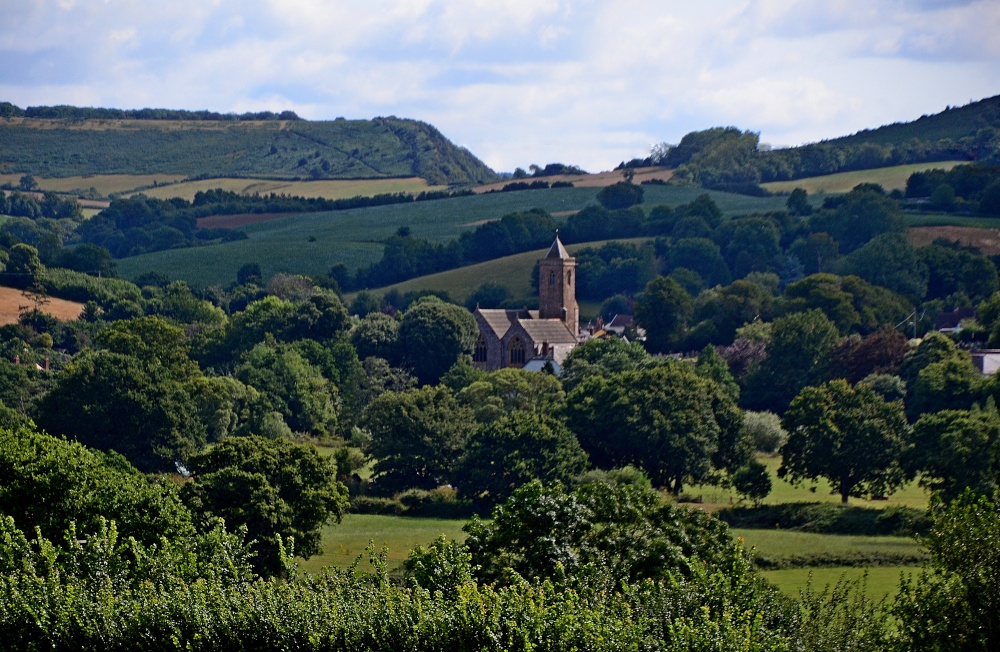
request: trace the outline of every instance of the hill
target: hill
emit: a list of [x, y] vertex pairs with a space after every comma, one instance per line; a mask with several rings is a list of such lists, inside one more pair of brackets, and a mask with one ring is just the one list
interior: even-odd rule
[[455, 146], [433, 126], [419, 121], [389, 117], [361, 120], [308, 121], [304, 120], [193, 120], [40, 118], [12, 116], [0, 119], [0, 141], [4, 144], [0, 172], [8, 174], [30, 174], [45, 177], [68, 177], [90, 175], [175, 175], [187, 177], [244, 177], [286, 179], [353, 179], [421, 177], [430, 185], [464, 186], [496, 181], [496, 174], [466, 149]]
[[[301, 214], [247, 224], [240, 229], [248, 234], [248, 239], [197, 247], [160, 251], [117, 260], [118, 268], [124, 278], [134, 279], [145, 273], [158, 272], [174, 279], [184, 280], [195, 286], [224, 285], [234, 282], [238, 268], [247, 263], [259, 263], [266, 278], [278, 272], [306, 274], [324, 274], [341, 262], [351, 269], [367, 266], [381, 259], [384, 241], [400, 227], [408, 227], [413, 236], [444, 244], [485, 221], [498, 219], [509, 213], [539, 208], [560, 216], [596, 204], [597, 187], [572, 187], [513, 192], [501, 192], [339, 211]], [[729, 193], [708, 191], [725, 216], [780, 210], [785, 206], [786, 197], [757, 198]], [[694, 186], [646, 185], [644, 210], [662, 204], [674, 206], [692, 201], [706, 190]]]

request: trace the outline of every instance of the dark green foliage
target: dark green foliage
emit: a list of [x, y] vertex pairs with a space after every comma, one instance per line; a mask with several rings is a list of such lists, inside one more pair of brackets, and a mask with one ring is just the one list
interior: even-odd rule
[[967, 492], [949, 505], [938, 503], [934, 509], [934, 527], [923, 541], [931, 556], [931, 561], [920, 575], [902, 578], [899, 595], [892, 609], [898, 619], [897, 648], [903, 650], [951, 650], [986, 651], [996, 649], [1000, 642], [1000, 531], [1000, 518], [995, 502]]
[[[181, 130], [141, 121], [120, 129], [94, 123], [52, 124], [38, 129], [30, 122], [0, 124], [6, 159], [15, 165], [14, 169], [56, 176], [95, 174], [168, 174], [245, 177], [254, 175], [289, 178], [308, 176], [308, 167], [298, 165], [303, 158], [319, 167], [323, 160], [328, 163], [321, 176], [332, 178], [359, 178], [420, 176], [433, 185], [466, 184], [495, 181], [495, 174], [468, 151], [454, 146], [433, 126], [417, 121], [388, 117], [369, 120], [237, 122], [233, 124], [217, 119], [185, 123]], [[63, 114], [45, 114], [41, 117], [60, 119]]]
[[772, 488], [772, 482], [766, 466], [757, 460], [751, 460], [749, 464], [739, 468], [732, 474], [732, 484], [739, 495], [752, 501], [754, 505], [758, 505], [770, 492]]
[[843, 377], [851, 383], [856, 383], [872, 375], [890, 375], [896, 373], [905, 355], [909, 350], [908, 340], [902, 332], [890, 326], [885, 326], [862, 339], [855, 336], [841, 340], [834, 349], [830, 373], [834, 377]]
[[165, 366], [154, 364], [150, 365], [133, 356], [109, 351], [87, 351], [75, 358], [56, 378], [54, 388], [41, 399], [35, 419], [40, 427], [51, 433], [75, 438], [83, 444], [105, 451], [115, 450], [143, 471], [175, 471], [175, 462], [181, 462], [203, 446], [206, 440], [206, 428], [196, 417], [197, 410], [189, 392]]
[[463, 494], [472, 497], [480, 504], [490, 507], [506, 500], [517, 487], [536, 479], [544, 483], [567, 482], [587, 469], [588, 459], [576, 438], [561, 421], [547, 415], [513, 410], [510, 414], [483, 426], [470, 438], [455, 473], [455, 483]]
[[837, 199], [835, 208], [822, 210], [810, 217], [809, 224], [810, 231], [828, 233], [839, 243], [841, 252], [851, 253], [875, 237], [884, 233], [901, 232], [904, 228], [903, 217], [897, 202], [876, 192], [863, 189], [852, 191], [841, 198]]
[[732, 401], [715, 382], [698, 376], [691, 367], [680, 363], [671, 363], [663, 366], [584, 378], [567, 396], [567, 423], [596, 466], [607, 468], [631, 464], [642, 469], [658, 484], [668, 486], [677, 495], [686, 483], [708, 480], [712, 466], [734, 470], [743, 464], [743, 450], [739, 437], [741, 417]]
[[[560, 382], [554, 375], [527, 371], [513, 368], [507, 368], [489, 372], [478, 371], [468, 377], [469, 383], [458, 389], [458, 399], [460, 403], [472, 409], [478, 422], [488, 423], [514, 413], [532, 413], [545, 416], [560, 414], [565, 404], [566, 395]], [[459, 362], [448, 374], [456, 373], [468, 363]]]
[[89, 536], [100, 531], [102, 519], [112, 519], [118, 523], [118, 532], [125, 538], [132, 537], [148, 546], [162, 538], [181, 539], [193, 533], [190, 515], [178, 498], [176, 488], [169, 482], [148, 479], [115, 452], [101, 453], [71, 442], [41, 433], [29, 426], [16, 429], [0, 428], [0, 513], [14, 518], [20, 530], [32, 531], [38, 526], [45, 537], [58, 538], [73, 522], [80, 536]]
[[200, 519], [203, 532], [215, 528], [215, 519], [222, 519], [231, 530], [245, 525], [250, 546], [258, 555], [252, 562], [260, 571], [269, 574], [280, 573], [284, 565], [282, 544], [287, 538], [293, 540], [295, 554], [307, 558], [320, 552], [320, 528], [332, 519], [340, 520], [348, 505], [347, 488], [336, 480], [336, 469], [331, 460], [320, 456], [314, 448], [296, 445], [287, 441], [253, 437], [232, 437], [211, 449], [189, 459], [189, 468], [195, 477], [182, 490], [183, 500]]
[[649, 355], [639, 342], [631, 342], [616, 338], [592, 339], [573, 349], [564, 362], [561, 380], [567, 391], [571, 390], [587, 378], [632, 370], [644, 369], [659, 365], [662, 362]]
[[604, 187], [597, 195], [598, 202], [604, 207], [609, 210], [616, 210], [625, 209], [643, 202], [644, 193], [642, 187], [628, 182], [620, 182]]
[[637, 298], [634, 310], [635, 320], [647, 332], [646, 345], [647, 349], [654, 353], [665, 353], [670, 351], [683, 339], [685, 330], [693, 313], [693, 307], [690, 295], [672, 278], [660, 276], [648, 283], [644, 291]]
[[986, 409], [969, 411], [947, 410], [921, 415], [912, 428], [912, 449], [907, 458], [912, 471], [920, 471], [922, 485], [940, 493], [945, 500], [955, 499], [967, 488], [978, 495], [993, 497], [1000, 486], [1000, 419], [994, 405]]
[[375, 458], [375, 486], [389, 493], [408, 488], [432, 489], [450, 481], [461, 454], [475, 429], [476, 424], [471, 410], [459, 404], [450, 390], [442, 386], [426, 386], [421, 388], [398, 392], [387, 392], [374, 399], [365, 410], [363, 423], [372, 435], [364, 451]]
[[470, 354], [478, 334], [475, 318], [465, 308], [438, 300], [423, 299], [412, 306], [404, 314], [399, 327], [399, 343], [405, 363], [409, 365], [421, 383], [436, 383], [447, 370], [463, 355]]
[[887, 233], [876, 236], [845, 259], [842, 264], [842, 272], [860, 277], [875, 285], [883, 287], [906, 297], [916, 304], [927, 295], [928, 280], [927, 269], [918, 252], [901, 233]]
[[837, 328], [819, 309], [796, 313], [776, 319], [770, 327], [770, 340], [766, 345], [766, 356], [748, 378], [740, 401], [749, 409], [783, 412], [795, 395], [808, 385], [821, 382], [826, 376], [830, 352], [837, 339]]
[[835, 380], [818, 387], [806, 387], [792, 402], [782, 419], [782, 425], [789, 434], [788, 440], [781, 450], [782, 464], [777, 475], [794, 483], [823, 477], [830, 481], [833, 493], [839, 494], [844, 504], [850, 496], [885, 496], [905, 481], [906, 475], [902, 468], [902, 457], [906, 447], [907, 427], [901, 404], [887, 403], [873, 389], [860, 385], [852, 387], [844, 380]]
[[399, 320], [391, 316], [378, 312], [373, 312], [365, 316], [361, 320], [352, 330], [350, 334], [350, 340], [357, 352], [358, 357], [362, 360], [369, 357], [378, 357], [397, 363], [400, 357], [398, 344], [399, 328]]

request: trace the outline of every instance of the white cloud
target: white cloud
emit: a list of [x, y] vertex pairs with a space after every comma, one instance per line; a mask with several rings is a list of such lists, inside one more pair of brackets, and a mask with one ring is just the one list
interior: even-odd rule
[[678, 140], [685, 132], [726, 123], [762, 132], [762, 139], [785, 145], [831, 137], [888, 122], [907, 119], [1000, 92], [1000, 3], [990, 0], [883, 0], [706, 0], [695, 3], [655, 3], [644, 0], [252, 0], [174, 0], [169, 2], [26, 0], [7, 7], [0, 33], [0, 90], [4, 99], [21, 105], [69, 103], [127, 107], [150, 106], [239, 111], [290, 108], [311, 119], [360, 118], [392, 114], [426, 120], [500, 170], [556, 160], [598, 170], [645, 153], [653, 142]]

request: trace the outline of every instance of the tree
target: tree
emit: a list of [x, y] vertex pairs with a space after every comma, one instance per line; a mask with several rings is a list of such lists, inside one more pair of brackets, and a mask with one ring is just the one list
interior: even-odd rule
[[491, 507], [506, 500], [515, 489], [528, 482], [537, 479], [545, 483], [568, 482], [588, 468], [588, 460], [576, 437], [558, 420], [544, 414], [516, 411], [483, 426], [471, 437], [455, 472], [456, 483], [463, 494], [474, 498], [477, 502]]
[[728, 366], [719, 355], [715, 346], [707, 345], [701, 351], [698, 356], [695, 369], [698, 375], [716, 382], [719, 386], [733, 401], [738, 401], [740, 390], [729, 370]]
[[625, 209], [643, 202], [644, 191], [641, 186], [635, 185], [627, 181], [613, 184], [605, 187], [600, 190], [597, 195], [598, 202], [605, 208], [609, 210], [616, 210]]
[[430, 489], [451, 481], [457, 463], [476, 427], [472, 411], [458, 403], [451, 391], [442, 386], [425, 386], [420, 388], [399, 392], [386, 392], [374, 399], [364, 412], [362, 423], [372, 436], [364, 451], [376, 459], [374, 485], [388, 493], [408, 488]]
[[693, 305], [690, 295], [673, 279], [661, 276], [649, 282], [644, 291], [636, 300], [635, 311], [635, 321], [647, 331], [646, 347], [653, 353], [666, 353], [683, 338], [685, 328], [693, 313]]
[[110, 351], [84, 351], [57, 375], [53, 388], [40, 401], [35, 418], [40, 427], [50, 433], [75, 438], [83, 444], [105, 451], [114, 449], [142, 471], [176, 471], [175, 464], [184, 461], [206, 443], [206, 428], [197, 418], [197, 408], [186, 388], [163, 365], [146, 365], [139, 358]]
[[567, 423], [595, 464], [603, 469], [632, 464], [643, 469], [653, 481], [670, 488], [674, 494], [679, 494], [685, 484], [707, 481], [714, 461], [717, 469], [730, 461], [716, 456], [721, 453], [724, 458], [736, 453], [741, 417], [731, 400], [713, 381], [700, 377], [689, 367], [680, 363], [670, 363], [663, 366], [585, 378], [567, 397]]
[[169, 482], [149, 479], [118, 454], [95, 451], [80, 444], [38, 432], [32, 427], [23, 427], [15, 430], [4, 427], [0, 432], [0, 513], [13, 517], [22, 530], [33, 531], [37, 526], [45, 537], [59, 538], [74, 522], [79, 535], [92, 535], [100, 529], [102, 518], [115, 520], [122, 539], [132, 537], [147, 545], [159, 542], [161, 538], [180, 539], [193, 533], [191, 516], [179, 499], [175, 485]]
[[372, 312], [361, 319], [351, 332], [350, 337], [352, 345], [356, 348], [358, 357], [363, 360], [368, 357], [378, 357], [398, 364], [399, 360], [399, 320], [393, 317], [380, 312]]
[[510, 570], [527, 579], [536, 578], [557, 581], [568, 576], [581, 584], [606, 577], [615, 585], [621, 581], [690, 576], [696, 567], [705, 565], [734, 570], [729, 564], [740, 554], [731, 544], [727, 529], [721, 522], [702, 512], [673, 506], [651, 488], [600, 481], [584, 484], [571, 492], [558, 484], [546, 486], [537, 481], [532, 481], [514, 492], [504, 505], [496, 507], [490, 522], [475, 519], [464, 527], [468, 535], [466, 540], [478, 580], [486, 582], [510, 581]]
[[27, 288], [36, 284], [44, 272], [45, 268], [39, 257], [38, 250], [34, 247], [23, 243], [19, 243], [12, 246], [9, 251], [9, 259], [6, 265], [6, 277], [10, 285], [20, 288]]
[[337, 388], [313, 365], [296, 350], [286, 345], [265, 342], [254, 347], [241, 361], [237, 371], [237, 378], [242, 382], [260, 391], [273, 410], [281, 414], [291, 430], [321, 437], [339, 433], [340, 402]]
[[661, 361], [651, 356], [639, 342], [631, 342], [618, 338], [591, 339], [573, 349], [567, 357], [563, 364], [561, 381], [568, 392], [587, 378], [631, 370], [642, 369], [660, 365]]
[[528, 412], [542, 414], [550, 414], [559, 412], [565, 404], [565, 393], [559, 381], [555, 376], [511, 368], [507, 368], [483, 374], [458, 392], [458, 401], [474, 410], [478, 422], [486, 423], [515, 412]]
[[928, 272], [916, 249], [912, 246], [903, 234], [894, 232], [878, 235], [851, 254], [843, 263], [842, 271], [847, 274], [852, 274], [904, 296], [917, 304], [927, 293]]
[[478, 328], [472, 315], [462, 307], [439, 300], [425, 298], [412, 305], [404, 314], [399, 327], [399, 340], [406, 362], [413, 368], [414, 374], [422, 384], [436, 383], [461, 355], [471, 353], [478, 334]]
[[843, 503], [847, 503], [850, 496], [880, 496], [891, 492], [906, 479], [900, 460], [906, 446], [907, 427], [901, 404], [887, 403], [873, 389], [863, 386], [853, 387], [843, 380], [835, 380], [817, 387], [806, 387], [795, 397], [782, 419], [782, 424], [790, 436], [781, 451], [783, 461], [777, 475], [794, 483], [823, 477], [831, 482], [832, 492], [840, 495]]
[[783, 413], [789, 402], [803, 387], [820, 382], [825, 379], [831, 350], [838, 337], [836, 326], [819, 310], [812, 310], [807, 312], [795, 313], [777, 319], [772, 323], [770, 340], [766, 346], [766, 357], [749, 377], [741, 397], [745, 408]]
[[921, 485], [941, 493], [945, 500], [954, 500], [967, 488], [979, 495], [993, 497], [1000, 486], [1000, 418], [993, 404], [987, 409], [961, 410], [945, 410], [921, 415], [914, 425], [912, 432], [912, 449], [908, 457], [910, 472], [921, 472]]
[[807, 216], [811, 215], [813, 209], [808, 200], [808, 196], [807, 191], [801, 188], [795, 188], [790, 194], [786, 202], [786, 206], [789, 213], [794, 216]]
[[898, 649], [917, 650], [962, 650], [979, 651], [996, 650], [1000, 644], [1000, 514], [994, 501], [971, 493], [963, 494], [950, 504], [939, 502], [933, 506], [933, 526], [923, 542], [930, 554], [930, 561], [919, 575], [902, 578], [899, 593], [892, 610], [899, 623], [896, 634]]
[[19, 180], [19, 185], [20, 189], [26, 192], [34, 191], [38, 189], [38, 184], [35, 178], [30, 174], [24, 174]]
[[252, 436], [230, 438], [213, 448], [190, 458], [189, 467], [194, 475], [192, 481], [184, 486], [182, 493], [185, 502], [201, 519], [201, 529], [212, 529], [217, 518], [224, 519], [229, 528], [245, 526], [258, 556], [253, 563], [264, 573], [275, 574], [281, 570], [279, 540], [293, 539], [295, 554], [307, 558], [320, 552], [321, 527], [332, 519], [339, 521], [348, 508], [348, 493], [346, 487], [336, 480], [336, 468], [331, 460], [320, 455], [313, 447], [299, 446], [287, 441]]

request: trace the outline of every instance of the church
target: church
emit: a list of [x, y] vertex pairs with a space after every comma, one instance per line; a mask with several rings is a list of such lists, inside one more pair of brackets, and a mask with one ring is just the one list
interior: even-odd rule
[[576, 260], [568, 254], [557, 234], [555, 240], [545, 257], [539, 261], [539, 310], [495, 309], [476, 309], [474, 315], [480, 331], [473, 354], [474, 365], [487, 370], [494, 370], [506, 367], [523, 368], [541, 368], [547, 361], [559, 366], [579, 341], [579, 311], [575, 291]]

